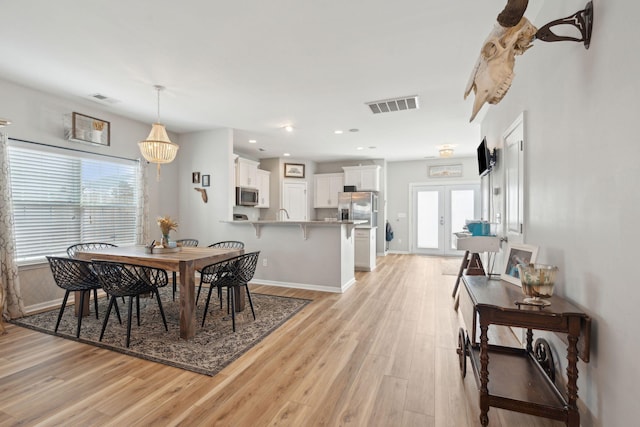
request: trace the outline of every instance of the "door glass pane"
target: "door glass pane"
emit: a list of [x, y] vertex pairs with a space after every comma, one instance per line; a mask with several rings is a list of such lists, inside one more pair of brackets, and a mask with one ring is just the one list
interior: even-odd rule
[[[466, 219], [474, 219], [474, 190], [468, 189], [470, 190], [451, 190], [451, 232], [454, 233], [463, 231], [463, 227]], [[451, 249], [455, 249], [455, 248], [452, 242]]]
[[417, 194], [417, 248], [438, 248], [439, 232], [439, 191], [419, 191]]

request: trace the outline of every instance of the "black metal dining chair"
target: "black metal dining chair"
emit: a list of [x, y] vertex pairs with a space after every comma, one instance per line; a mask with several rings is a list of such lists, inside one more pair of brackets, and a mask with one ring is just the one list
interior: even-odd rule
[[140, 295], [151, 293], [155, 295], [166, 332], [168, 329], [167, 324], [158, 288], [166, 286], [168, 282], [167, 272], [162, 269], [132, 264], [93, 260], [93, 266], [105, 291], [110, 297], [109, 303], [101, 331], [99, 340], [102, 341], [113, 305], [118, 313], [117, 297], [129, 297], [128, 308], [128, 316], [126, 345], [128, 349], [130, 343], [133, 303], [134, 296], [136, 300], [137, 322], [140, 327], [140, 310], [139, 299]]
[[92, 262], [80, 260], [70, 258], [46, 256], [52, 273], [57, 286], [65, 290], [65, 293], [54, 330], [57, 333], [67, 303], [68, 297], [70, 292], [79, 292], [80, 297], [80, 301], [75, 301], [76, 305], [79, 303], [78, 310], [76, 338], [79, 338], [83, 315], [82, 313], [87, 295], [93, 290], [96, 319], [98, 319], [98, 303], [96, 290], [101, 288], [101, 283], [99, 279], [92, 268]]
[[233, 332], [236, 332], [235, 321], [236, 304], [235, 299], [236, 288], [245, 287], [254, 320], [256, 319], [255, 312], [248, 284], [253, 277], [255, 273], [260, 251], [256, 251], [238, 256], [203, 268], [202, 272], [205, 282], [210, 284], [204, 311], [202, 326], [204, 327], [212, 291], [215, 286], [218, 289], [226, 288], [227, 292], [227, 312], [231, 311]]
[[68, 256], [71, 258], [76, 258], [76, 253], [80, 251], [93, 250], [104, 249], [106, 248], [117, 247], [117, 245], [111, 243], [101, 242], [88, 242], [84, 243], [80, 243], [69, 246], [66, 251]]
[[[66, 251], [68, 256], [71, 258], [76, 258], [77, 252], [82, 251], [102, 249], [114, 247], [117, 247], [117, 245], [111, 243], [103, 242], [85, 242], [83, 243], [79, 243], [69, 246]], [[97, 300], [97, 289], [94, 289], [94, 300]]]
[[[245, 246], [243, 242], [239, 241], [234, 241], [228, 240], [230, 241], [220, 241], [212, 244], [207, 247], [211, 248], [232, 249], [244, 249]], [[201, 280], [198, 289], [196, 299], [196, 304], [198, 303], [201, 290], [203, 283], [210, 283], [208, 282], [203, 282], [201, 276]], [[221, 290], [219, 287], [218, 292], [218, 297], [221, 298]], [[201, 273], [200, 269], [198, 273]]]
[[[197, 247], [199, 243], [200, 242], [196, 239], [189, 238], [185, 238], [183, 239], [179, 239], [175, 241], [177, 245], [177, 246], [188, 247]], [[175, 298], [177, 287], [177, 276], [176, 271], [172, 272], [173, 292], [173, 299], [175, 302]]]

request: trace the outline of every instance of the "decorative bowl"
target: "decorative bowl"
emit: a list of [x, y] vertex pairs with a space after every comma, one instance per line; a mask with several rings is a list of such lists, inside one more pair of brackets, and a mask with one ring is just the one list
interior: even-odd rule
[[539, 305], [550, 305], [550, 302], [543, 300], [543, 298], [550, 298], [553, 294], [556, 276], [558, 269], [556, 266], [540, 264], [530, 264], [528, 265], [518, 265], [519, 275], [522, 287], [523, 294], [527, 297], [523, 301], [528, 304]]

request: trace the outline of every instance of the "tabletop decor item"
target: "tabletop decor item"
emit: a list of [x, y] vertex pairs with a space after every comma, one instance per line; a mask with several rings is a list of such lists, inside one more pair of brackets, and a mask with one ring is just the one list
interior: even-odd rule
[[520, 274], [520, 279], [523, 293], [527, 298], [524, 299], [524, 303], [533, 305], [546, 306], [551, 304], [542, 298], [550, 298], [553, 294], [556, 275], [558, 267], [549, 265], [539, 264], [529, 264], [527, 265], [518, 265], [518, 269]]
[[522, 244], [509, 244], [505, 254], [503, 265], [504, 266], [500, 278], [513, 284], [521, 286], [519, 270], [517, 269], [518, 265], [528, 265], [536, 262], [538, 248], [537, 246]]
[[167, 248], [165, 247], [170, 247], [170, 243], [169, 234], [171, 230], [177, 230], [178, 223], [168, 216], [164, 217], [160, 217], [157, 219], [157, 223], [161, 230], [162, 235], [161, 246]]

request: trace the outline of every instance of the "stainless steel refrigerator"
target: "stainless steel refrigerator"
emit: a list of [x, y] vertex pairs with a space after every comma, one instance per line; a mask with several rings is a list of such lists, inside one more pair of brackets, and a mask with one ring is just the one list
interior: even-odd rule
[[342, 220], [365, 220], [368, 222], [357, 227], [377, 227], [378, 201], [378, 196], [377, 192], [340, 192], [338, 202], [339, 215]]

